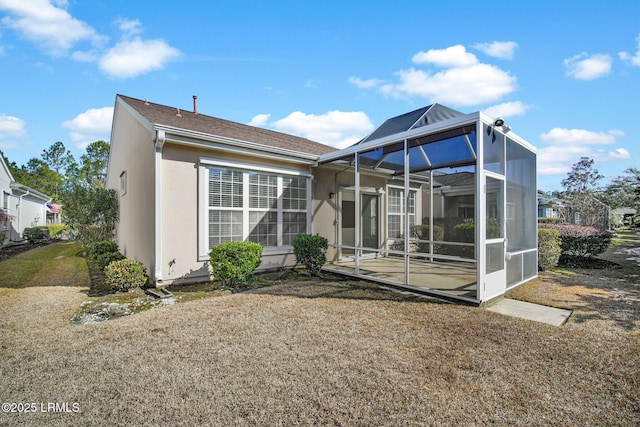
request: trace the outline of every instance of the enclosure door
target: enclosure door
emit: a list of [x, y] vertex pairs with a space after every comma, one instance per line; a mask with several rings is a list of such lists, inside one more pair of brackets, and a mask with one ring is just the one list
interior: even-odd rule
[[486, 201], [485, 205], [486, 209], [484, 213], [485, 223], [485, 238], [478, 241], [485, 241], [485, 266], [484, 289], [484, 301], [505, 292], [506, 288], [506, 269], [505, 250], [506, 246], [505, 229], [505, 181], [503, 177], [497, 176], [485, 176], [485, 197]]
[[379, 195], [362, 194], [361, 199], [361, 209], [362, 213], [361, 220], [361, 241], [363, 247], [368, 248], [379, 249]]
[[[380, 243], [380, 196], [377, 194], [372, 194], [362, 193], [360, 200], [360, 247], [379, 249]], [[342, 191], [340, 194], [340, 204], [341, 208], [340, 223], [340, 244], [344, 246], [355, 246], [355, 235], [356, 237], [355, 222], [356, 215], [355, 208], [355, 193], [352, 191]], [[352, 259], [355, 254], [353, 249], [342, 247], [340, 253], [340, 259], [345, 260]], [[376, 254], [371, 251], [359, 251], [361, 257], [375, 256]]]

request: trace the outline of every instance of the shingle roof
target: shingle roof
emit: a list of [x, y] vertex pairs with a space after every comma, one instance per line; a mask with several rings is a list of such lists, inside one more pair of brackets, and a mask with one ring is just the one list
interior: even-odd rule
[[116, 96], [124, 101], [154, 125], [162, 125], [195, 132], [263, 145], [272, 148], [289, 150], [307, 154], [318, 155], [325, 154], [336, 150], [336, 148], [296, 136], [242, 124], [190, 111], [180, 110], [180, 116], [177, 115], [177, 108], [153, 103], [121, 95]]

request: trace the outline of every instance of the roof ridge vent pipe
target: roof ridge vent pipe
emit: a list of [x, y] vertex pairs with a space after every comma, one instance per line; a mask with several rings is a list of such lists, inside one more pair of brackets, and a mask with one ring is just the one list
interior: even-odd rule
[[193, 95], [193, 111], [195, 115], [198, 115], [197, 106], [197, 96], [195, 95]]
[[179, 108], [175, 109], [177, 110], [176, 115], [178, 117], [182, 117], [181, 113]]

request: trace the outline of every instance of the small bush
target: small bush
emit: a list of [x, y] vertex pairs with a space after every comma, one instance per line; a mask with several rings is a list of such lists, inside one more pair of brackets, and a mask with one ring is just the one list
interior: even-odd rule
[[561, 218], [538, 218], [538, 223], [541, 224], [561, 224], [563, 221], [563, 219]]
[[50, 238], [59, 237], [62, 232], [69, 229], [68, 225], [62, 224], [48, 224], [50, 225], [42, 226], [37, 227], [40, 228], [47, 228], [49, 231]]
[[145, 266], [141, 263], [130, 259], [122, 259], [122, 260], [111, 262], [105, 269], [105, 285], [109, 286], [114, 289], [125, 291], [137, 287], [141, 287], [147, 283], [147, 275]]
[[328, 248], [328, 240], [320, 235], [307, 235], [303, 234], [295, 237], [293, 241], [293, 248], [296, 264], [303, 264], [310, 275], [314, 276], [318, 276], [322, 267], [326, 262], [326, 252]]
[[100, 270], [104, 271], [108, 265], [115, 261], [124, 260], [126, 257], [119, 252], [108, 252], [99, 255], [95, 258], [95, 262], [96, 261]]
[[0, 230], [0, 246], [2, 246], [6, 237], [6, 231], [2, 230]]
[[601, 230], [591, 226], [585, 226], [570, 224], [540, 224], [540, 228], [553, 229], [560, 231], [562, 257], [584, 257], [589, 258], [597, 256], [607, 249], [614, 234], [606, 230]]
[[254, 271], [261, 263], [262, 247], [260, 244], [252, 242], [225, 242], [212, 247], [209, 254], [211, 271], [214, 277], [222, 282], [222, 286], [232, 287], [236, 287], [249, 280], [252, 276]]
[[114, 253], [119, 252], [118, 244], [116, 242], [109, 240], [104, 241], [100, 241], [89, 244], [88, 257], [91, 259], [96, 260], [102, 255], [110, 253]]
[[561, 253], [561, 239], [559, 230], [552, 229], [540, 228], [538, 231], [538, 269], [542, 271], [548, 270], [556, 266], [557, 266]]
[[[412, 236], [420, 240], [430, 240], [430, 226], [427, 224], [418, 224], [410, 227], [411, 233]], [[443, 241], [445, 232], [444, 227], [436, 225], [434, 225], [433, 230], [433, 241]], [[417, 252], [426, 253], [430, 253], [430, 243], [426, 242], [418, 242], [417, 245]], [[441, 245], [434, 244], [434, 252], [438, 251]]]
[[44, 240], [48, 240], [50, 238], [49, 229], [45, 227], [44, 228], [40, 227], [31, 227], [29, 228], [25, 228], [23, 232], [23, 236], [27, 241], [31, 243]]

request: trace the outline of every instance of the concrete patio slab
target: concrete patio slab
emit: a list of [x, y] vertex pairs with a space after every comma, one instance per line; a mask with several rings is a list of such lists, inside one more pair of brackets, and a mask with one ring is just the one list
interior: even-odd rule
[[561, 309], [537, 304], [506, 298], [504, 298], [484, 308], [490, 311], [501, 314], [520, 318], [545, 323], [556, 326], [560, 326], [565, 323], [568, 318], [572, 314], [572, 310]]

